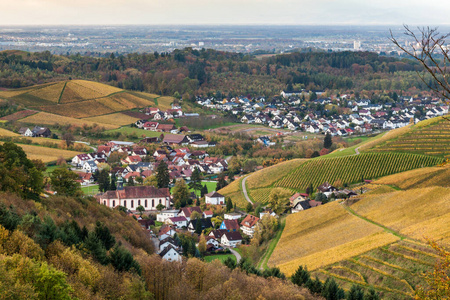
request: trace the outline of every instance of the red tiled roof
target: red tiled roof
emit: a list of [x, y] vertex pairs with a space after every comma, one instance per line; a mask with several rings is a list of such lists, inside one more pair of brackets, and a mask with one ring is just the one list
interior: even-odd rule
[[259, 218], [255, 216], [248, 214], [241, 223], [242, 226], [245, 226], [251, 228], [259, 221]]
[[168, 188], [163, 188], [159, 189], [152, 186], [127, 186], [122, 190], [108, 191], [99, 197], [102, 199], [120, 199], [155, 198], [170, 197], [170, 193]]

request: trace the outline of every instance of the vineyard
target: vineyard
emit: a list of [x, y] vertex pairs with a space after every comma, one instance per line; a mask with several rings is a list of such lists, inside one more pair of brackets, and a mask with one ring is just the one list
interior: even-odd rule
[[374, 249], [362, 255], [356, 256], [314, 271], [312, 275], [324, 280], [328, 277], [333, 277], [339, 285], [345, 289], [349, 290], [354, 283], [364, 288], [372, 286], [378, 291], [383, 299], [410, 299], [413, 292], [418, 285], [424, 285], [425, 283], [422, 273], [431, 270], [437, 256], [431, 248], [423, 244], [407, 240], [396, 242], [384, 247]]
[[33, 125], [37, 124], [44, 125], [56, 125], [54, 124], [66, 125], [81, 126], [85, 124], [88, 126], [93, 126], [96, 124], [101, 127], [103, 127], [108, 130], [109, 129], [114, 129], [119, 127], [116, 125], [106, 124], [97, 122], [93, 122], [88, 120], [82, 120], [58, 115], [44, 112], [40, 112], [32, 115], [20, 120], [21, 124], [22, 123]]
[[[266, 188], [262, 188], [249, 190], [249, 195], [254, 202], [263, 204], [267, 204], [269, 200], [270, 192], [271, 194], [272, 188], [270, 187]], [[295, 192], [288, 189], [280, 188], [283, 190], [287, 191], [292, 194], [296, 193]]]
[[29, 110], [22, 110], [1, 118], [0, 119], [0, 120], [11, 121], [16, 121], [23, 118], [30, 116], [37, 113], [37, 111]]
[[375, 225], [365, 221], [348, 213], [344, 207], [337, 202], [332, 202], [325, 205], [313, 208], [287, 216], [285, 228], [279, 241], [272, 255], [269, 260], [269, 267], [275, 266], [280, 268], [282, 272], [289, 276], [293, 274], [299, 265], [306, 265], [308, 269], [312, 270], [341, 261], [391, 243], [397, 241], [398, 237], [383, 231], [383, 229]]
[[441, 118], [435, 118], [436, 120], [431, 119], [417, 124], [415, 127], [411, 127], [411, 130], [394, 139], [390, 139], [384, 143], [374, 146], [370, 151], [384, 152], [386, 151], [403, 152], [414, 153], [437, 156], [448, 158], [450, 158], [450, 122]]
[[135, 123], [140, 118], [135, 118], [122, 113], [116, 113], [112, 114], [93, 117], [82, 119], [84, 120], [96, 123], [100, 123], [114, 125], [118, 125], [122, 126], [124, 125], [128, 125], [132, 123]]
[[267, 187], [273, 185], [277, 181], [286, 175], [306, 161], [305, 159], [294, 159], [271, 166], [258, 171], [254, 173], [249, 176], [246, 182], [248, 189]]
[[363, 199], [351, 206], [353, 210], [362, 216], [388, 227], [412, 238], [424, 241], [427, 237], [437, 241], [450, 239], [450, 207], [450, 188], [433, 186], [425, 188], [413, 189], [402, 191], [398, 191], [387, 194], [375, 194], [364, 196]]
[[408, 171], [384, 177], [375, 181], [374, 183], [384, 185], [388, 185], [395, 186], [404, 190], [406, 189], [419, 188], [425, 188], [431, 186], [450, 187], [450, 164], [445, 165], [447, 166], [441, 167], [431, 167]]
[[436, 165], [442, 162], [442, 158], [415, 154], [391, 153], [364, 153], [359, 155], [331, 158], [315, 159], [305, 162], [296, 169], [278, 181], [274, 186], [290, 188], [304, 192], [311, 183], [315, 188], [325, 182], [340, 186], [346, 183], [354, 183], [359, 182], [363, 179], [372, 179], [412, 169]]
[[235, 180], [231, 183], [222, 189], [218, 191], [218, 192], [226, 197], [229, 197], [236, 206], [240, 208], [245, 208], [248, 203], [245, 198], [241, 189], [241, 186], [242, 178], [240, 178]]
[[19, 145], [24, 151], [29, 159], [37, 159], [41, 160], [45, 163], [56, 161], [58, 158], [62, 157], [66, 159], [70, 159], [82, 152], [64, 150], [31, 145], [19, 144]]

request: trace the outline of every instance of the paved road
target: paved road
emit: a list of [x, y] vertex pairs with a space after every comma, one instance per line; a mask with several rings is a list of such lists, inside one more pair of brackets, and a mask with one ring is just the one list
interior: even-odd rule
[[237, 263], [239, 263], [241, 259], [241, 255], [236, 251], [232, 248], [229, 248], [229, 249], [234, 256], [236, 257]]
[[253, 205], [254, 204], [250, 199], [247, 192], [245, 183], [248, 176], [247, 176], [243, 178], [242, 183], [242, 188], [244, 196], [247, 201]]

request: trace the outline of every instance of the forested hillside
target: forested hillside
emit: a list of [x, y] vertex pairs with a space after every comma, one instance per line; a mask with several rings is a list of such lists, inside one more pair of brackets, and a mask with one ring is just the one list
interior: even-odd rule
[[102, 82], [124, 89], [144, 91], [165, 95], [172, 95], [176, 93], [188, 99], [197, 94], [215, 93], [218, 97], [244, 94], [270, 96], [278, 93], [283, 89], [316, 89], [353, 90], [357, 91], [368, 90], [407, 90], [411, 88], [424, 89], [425, 85], [417, 77], [415, 72], [421, 68], [417, 63], [409, 60], [383, 56], [367, 52], [310, 52], [285, 54], [259, 59], [249, 54], [225, 52], [208, 49], [198, 50], [188, 48], [170, 53], [151, 53], [119, 55], [110, 54], [100, 58], [94, 53], [89, 53], [65, 56], [53, 55], [49, 52], [33, 53], [14, 51], [5, 51], [0, 54], [0, 87], [17, 88], [45, 82], [67, 79], [88, 79]]
[[209, 264], [194, 258], [185, 259], [182, 263], [164, 261], [156, 254], [148, 233], [142, 229], [137, 221], [119, 209], [111, 209], [97, 203], [94, 198], [82, 196], [77, 192], [72, 180], [68, 178], [70, 171], [62, 168], [51, 176], [52, 185], [57, 180], [61, 185], [59, 196], [40, 197], [45, 182], [42, 175], [43, 163], [29, 160], [21, 148], [11, 143], [4, 143], [0, 149], [0, 299], [210, 299], [316, 299], [307, 290], [282, 279], [270, 277], [266, 278], [249, 275], [239, 269], [232, 270], [219, 263]]

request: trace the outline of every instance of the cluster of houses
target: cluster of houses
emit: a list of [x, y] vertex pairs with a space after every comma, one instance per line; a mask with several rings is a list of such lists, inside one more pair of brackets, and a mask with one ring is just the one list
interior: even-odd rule
[[42, 127], [36, 126], [33, 128], [25, 127], [21, 127], [18, 132], [20, 134], [23, 136], [28, 137], [43, 137], [48, 138], [52, 136], [52, 133], [50, 129], [46, 127]]
[[[153, 175], [159, 163], [163, 161], [167, 164], [169, 171], [169, 175], [171, 179], [182, 179], [189, 181], [193, 171], [197, 168], [204, 174], [220, 174], [228, 169], [228, 164], [226, 160], [215, 157], [210, 157], [206, 151], [202, 150], [198, 150], [192, 151], [186, 147], [175, 149], [168, 145], [162, 146], [153, 153], [148, 153], [145, 147], [137, 145], [132, 142], [115, 141], [111, 141], [106, 144], [98, 147], [97, 152], [77, 155], [71, 161], [72, 165], [80, 170], [80, 183], [84, 185], [92, 183], [93, 179], [92, 175], [99, 169], [99, 164], [108, 164], [108, 159], [112, 153], [116, 152], [120, 154], [124, 157], [121, 161], [122, 167], [115, 167], [110, 169], [111, 174], [113, 174], [117, 177], [121, 177], [128, 181], [131, 176], [134, 180], [138, 177], [145, 178]], [[154, 158], [154, 162], [143, 161], [149, 155]]]
[[[294, 131], [298, 130], [313, 133], [329, 133], [334, 136], [344, 136], [356, 133], [366, 133], [376, 129], [394, 129], [409, 125], [411, 118], [416, 122], [421, 120], [443, 115], [448, 113], [448, 106], [441, 105], [442, 101], [438, 98], [412, 98], [400, 97], [397, 103], [374, 104], [368, 99], [352, 101], [347, 101], [348, 95], [344, 95], [336, 99], [339, 106], [344, 105], [344, 99], [351, 113], [324, 117], [321, 111], [316, 111], [311, 108], [307, 108], [305, 103], [300, 96], [305, 91], [293, 92], [282, 91], [283, 98], [273, 100], [266, 103], [263, 97], [250, 99], [246, 97], [238, 97], [227, 100], [216, 100], [212, 98], [205, 99], [198, 97], [197, 103], [207, 107], [230, 112], [238, 117], [242, 123], [266, 125], [275, 129], [288, 129]], [[333, 99], [329, 97], [316, 99], [309, 103], [324, 105], [331, 104]], [[424, 113], [420, 118], [415, 118], [418, 107], [423, 107]]]
[[[309, 194], [303, 193], [296, 193], [290, 197], [289, 201], [290, 201], [291, 212], [294, 213], [312, 208], [317, 206], [322, 205], [322, 201], [317, 201], [313, 199], [309, 199]], [[340, 190], [336, 187], [333, 186], [327, 182], [325, 182], [317, 188], [317, 193], [321, 193], [328, 199], [333, 195], [336, 199], [344, 197], [347, 198], [357, 195], [354, 191], [347, 189]]]
[[207, 252], [211, 252], [226, 247], [234, 248], [240, 245], [243, 239], [241, 232], [246, 235], [252, 237], [260, 218], [250, 215], [244, 216], [240, 213], [225, 213], [222, 221], [218, 229], [214, 229], [216, 226], [211, 219], [213, 215], [212, 211], [202, 211], [200, 207], [195, 207], [185, 207], [178, 210], [169, 210], [161, 211], [157, 216], [157, 221], [164, 223], [158, 234], [159, 244], [159, 255], [164, 259], [171, 261], [175, 260], [177, 261], [181, 260], [181, 256], [182, 250], [179, 244], [175, 241], [174, 236], [177, 233], [186, 233], [186, 231], [193, 235], [196, 229], [200, 227], [202, 231], [206, 229], [212, 229], [206, 237]]

